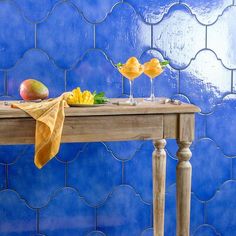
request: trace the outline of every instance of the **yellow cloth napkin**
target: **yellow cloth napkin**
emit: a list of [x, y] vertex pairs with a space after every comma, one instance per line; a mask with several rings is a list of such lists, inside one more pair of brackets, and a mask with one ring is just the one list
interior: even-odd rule
[[66, 99], [69, 93], [65, 93], [60, 96], [54, 99], [44, 101], [36, 103], [37, 102], [15, 103], [11, 105], [21, 109], [27, 113], [31, 116], [36, 120], [35, 143], [35, 151], [34, 162], [36, 166], [40, 169], [59, 152], [60, 145], [63, 127], [65, 116], [64, 108], [68, 107]]

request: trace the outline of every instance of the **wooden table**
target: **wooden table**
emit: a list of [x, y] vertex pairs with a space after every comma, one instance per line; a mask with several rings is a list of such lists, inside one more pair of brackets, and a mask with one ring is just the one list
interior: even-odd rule
[[[178, 159], [177, 170], [176, 190], [177, 204], [177, 236], [189, 236], [190, 214], [191, 180], [191, 165], [189, 161], [191, 156], [191, 152], [189, 148], [194, 138], [194, 113], [200, 111], [199, 107], [189, 104], [183, 104], [179, 105], [142, 102], [135, 106], [108, 105], [97, 107], [93, 107], [87, 108], [83, 107], [77, 108], [66, 108], [66, 116], [62, 138], [62, 142], [86, 142], [109, 141], [134, 140], [153, 140], [155, 148], [153, 152], [153, 198], [154, 236], [164, 236], [164, 230], [165, 187], [166, 167], [166, 156], [165, 147], [167, 138], [176, 139], [179, 147], [177, 154]], [[35, 127], [35, 121], [22, 111], [5, 106], [1, 103], [0, 108], [0, 145], [15, 144], [29, 144], [34, 143]]]

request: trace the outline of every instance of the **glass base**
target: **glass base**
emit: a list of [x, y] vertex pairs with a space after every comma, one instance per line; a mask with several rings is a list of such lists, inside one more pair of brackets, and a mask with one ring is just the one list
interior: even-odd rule
[[136, 105], [139, 103], [133, 98], [129, 98], [125, 103], [128, 105]]
[[144, 98], [145, 101], [154, 102], [159, 102], [160, 100], [160, 98], [153, 96], [155, 97], [151, 96], [147, 98]]

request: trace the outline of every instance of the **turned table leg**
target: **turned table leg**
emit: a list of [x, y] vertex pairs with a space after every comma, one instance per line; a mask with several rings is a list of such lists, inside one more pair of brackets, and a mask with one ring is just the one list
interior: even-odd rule
[[182, 141], [178, 143], [179, 148], [177, 152], [178, 161], [176, 173], [177, 177], [176, 184], [177, 210], [177, 224], [176, 235], [179, 236], [189, 236], [190, 220], [190, 211], [191, 189], [191, 180], [192, 168], [190, 163], [189, 160], [191, 158], [192, 154], [189, 148], [192, 142]]
[[153, 220], [154, 236], [163, 236], [164, 234], [164, 221], [165, 199], [165, 189], [166, 167], [166, 154], [165, 150], [166, 140], [164, 139], [159, 139], [161, 140], [156, 140], [153, 142], [155, 147], [155, 149], [153, 153], [152, 165], [153, 171]]

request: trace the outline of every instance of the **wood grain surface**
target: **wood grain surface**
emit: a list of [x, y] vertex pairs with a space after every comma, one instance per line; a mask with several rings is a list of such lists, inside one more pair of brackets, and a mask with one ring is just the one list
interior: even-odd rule
[[[177, 105], [168, 103], [167, 104], [163, 104], [156, 102], [156, 103], [144, 101], [143, 99], [138, 99], [139, 103], [136, 106], [118, 105], [111, 104], [119, 101], [123, 102], [128, 99], [111, 99], [110, 103], [96, 107], [71, 107], [65, 109], [66, 116], [94, 116], [113, 115], [136, 114], [157, 114], [190, 113], [200, 112], [199, 108], [191, 104], [182, 103], [181, 105]], [[29, 117], [29, 115], [22, 111], [16, 108], [11, 108], [10, 105], [6, 106], [4, 102], [0, 102], [0, 118], [12, 118]], [[15, 101], [8, 101], [9, 105]]]

